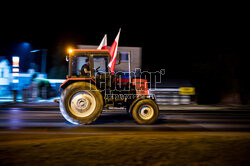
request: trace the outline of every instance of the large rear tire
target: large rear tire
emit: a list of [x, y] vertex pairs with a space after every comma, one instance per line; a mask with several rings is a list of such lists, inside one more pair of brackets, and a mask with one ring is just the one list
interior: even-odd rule
[[87, 82], [76, 82], [66, 87], [68, 88], [64, 89], [61, 95], [60, 104], [60, 109], [61, 113], [65, 119], [71, 123], [76, 124], [89, 124], [95, 121], [100, 115], [103, 109], [103, 100], [102, 95], [95, 85], [92, 84]]
[[149, 99], [141, 99], [143, 100], [139, 100], [137, 103], [136, 102], [132, 110], [132, 115], [134, 119], [138, 124], [147, 125], [152, 124], [158, 119], [159, 113], [159, 109], [155, 102], [153, 100]]

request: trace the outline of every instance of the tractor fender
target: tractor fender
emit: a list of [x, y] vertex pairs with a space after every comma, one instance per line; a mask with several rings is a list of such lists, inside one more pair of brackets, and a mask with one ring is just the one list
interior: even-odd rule
[[66, 78], [68, 79], [64, 81], [60, 86], [61, 89], [64, 89], [69, 85], [75, 82], [86, 81], [87, 81], [95, 85], [96, 82], [95, 81], [93, 78]]

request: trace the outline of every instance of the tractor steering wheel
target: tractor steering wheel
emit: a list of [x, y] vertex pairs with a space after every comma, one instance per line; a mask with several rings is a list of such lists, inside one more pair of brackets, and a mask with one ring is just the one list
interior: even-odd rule
[[98, 71], [100, 67], [100, 66], [96, 68], [95, 71], [98, 72]]
[[100, 67], [100, 66], [96, 68], [95, 71], [97, 75], [100, 75], [100, 72], [98, 71]]

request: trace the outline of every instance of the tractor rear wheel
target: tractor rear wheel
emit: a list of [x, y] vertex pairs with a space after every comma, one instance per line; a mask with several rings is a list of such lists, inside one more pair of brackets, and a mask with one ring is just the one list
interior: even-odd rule
[[144, 99], [140, 100], [136, 103], [135, 104], [132, 110], [132, 115], [134, 119], [138, 124], [147, 125], [154, 123], [158, 118], [159, 114], [159, 109], [155, 102], [153, 100], [149, 99]]
[[96, 120], [100, 115], [103, 109], [103, 100], [102, 95], [98, 89], [92, 84], [87, 82], [76, 82], [66, 87], [68, 88], [64, 89], [61, 95], [60, 104], [60, 110], [65, 119], [71, 123], [76, 124], [89, 124]]

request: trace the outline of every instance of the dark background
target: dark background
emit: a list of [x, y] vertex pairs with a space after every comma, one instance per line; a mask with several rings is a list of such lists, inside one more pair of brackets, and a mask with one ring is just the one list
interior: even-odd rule
[[[5, 56], [10, 58], [13, 54], [18, 54], [17, 48], [20, 43], [25, 42], [30, 43], [30, 49], [48, 49], [47, 70], [49, 78], [65, 78], [67, 70], [65, 59], [66, 50], [69, 46], [73, 47], [78, 44], [87, 44], [98, 45], [105, 33], [108, 35], [108, 45], [111, 45], [120, 27], [122, 28], [119, 45], [124, 46], [138, 46], [143, 48], [143, 70], [156, 71], [162, 69], [166, 69], [165, 79], [189, 79], [196, 88], [198, 99], [198, 103], [205, 104], [225, 103], [238, 104], [249, 104], [249, 60], [249, 31], [248, 18], [249, 12], [246, 8], [246, 4], [227, 4], [229, 3], [202, 4], [198, 3], [172, 4], [165, 3], [159, 4], [152, 2], [137, 4], [128, 1], [120, 3], [116, 2], [105, 2], [93, 4], [86, 1], [78, 2], [69, 2], [47, 3], [43, 2], [30, 3], [23, 3], [25, 2], [10, 4], [5, 3], [2, 7], [6, 10], [1, 10], [1, 31], [0, 56]], [[28, 51], [26, 56], [32, 56]]]

